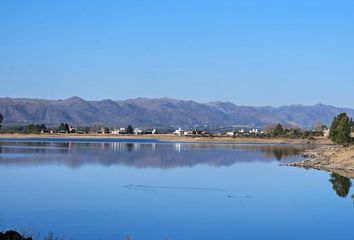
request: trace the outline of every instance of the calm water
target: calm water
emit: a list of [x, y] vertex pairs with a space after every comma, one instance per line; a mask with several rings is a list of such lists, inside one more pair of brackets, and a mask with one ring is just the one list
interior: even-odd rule
[[224, 239], [354, 239], [354, 205], [350, 180], [331, 173], [280, 166], [283, 163], [299, 160], [298, 155], [306, 148], [297, 146], [188, 143], [164, 143], [149, 141], [116, 142], [112, 141], [58, 141], [29, 140], [18, 141], [0, 140], [0, 229], [17, 229], [29, 232], [51, 232], [66, 239], [125, 239], [128, 234], [136, 240], [172, 239]]

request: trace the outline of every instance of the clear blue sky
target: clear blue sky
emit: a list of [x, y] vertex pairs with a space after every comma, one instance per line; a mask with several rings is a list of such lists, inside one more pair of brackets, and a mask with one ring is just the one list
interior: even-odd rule
[[255, 105], [314, 104], [319, 102], [339, 106], [354, 107], [354, 1], [299, 0], [287, 1], [246, 0], [242, 1], [133, 1], [42, 1], [0, 0], [0, 97], [28, 97], [62, 99], [75, 95], [91, 101], [110, 98], [115, 100], [139, 97], [168, 97], [206, 102], [215, 100], [228, 101], [244, 105]]

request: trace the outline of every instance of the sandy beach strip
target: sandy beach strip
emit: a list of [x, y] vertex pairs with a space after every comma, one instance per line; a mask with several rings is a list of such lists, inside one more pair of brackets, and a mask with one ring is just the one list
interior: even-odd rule
[[237, 137], [215, 136], [178, 136], [171, 134], [164, 134], [142, 135], [123, 135], [101, 134], [0, 134], [0, 139], [12, 139], [16, 140], [25, 139], [109, 139], [126, 140], [143, 139], [147, 140], [149, 139], [162, 141], [177, 142], [204, 142], [227, 143], [260, 144], [302, 144], [323, 145], [332, 144], [327, 138], [323, 137], [318, 137], [311, 139], [304, 139], [298, 138], [294, 139], [288, 138], [276, 138], [246, 137]]

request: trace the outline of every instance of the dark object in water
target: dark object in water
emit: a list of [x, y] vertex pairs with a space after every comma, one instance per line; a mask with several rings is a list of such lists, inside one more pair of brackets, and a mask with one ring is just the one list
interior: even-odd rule
[[8, 231], [4, 233], [0, 233], [0, 240], [32, 240], [32, 238], [26, 238], [22, 236], [17, 232], [15, 231], [11, 230], [9, 231]]

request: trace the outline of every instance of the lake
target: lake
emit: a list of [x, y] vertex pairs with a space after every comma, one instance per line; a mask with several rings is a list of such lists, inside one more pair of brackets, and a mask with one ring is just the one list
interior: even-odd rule
[[43, 139], [21, 140], [1, 139], [0, 144], [0, 229], [15, 229], [31, 233], [43, 233], [52, 232], [57, 236], [67, 239], [127, 239], [144, 240], [231, 239], [354, 239], [354, 203], [352, 197], [351, 180], [328, 172], [296, 168], [284, 166], [285, 163], [300, 160], [299, 155], [309, 146], [195, 143], [169, 143], [150, 140], [123, 141], [117, 140], [47, 140]]

